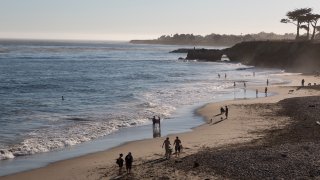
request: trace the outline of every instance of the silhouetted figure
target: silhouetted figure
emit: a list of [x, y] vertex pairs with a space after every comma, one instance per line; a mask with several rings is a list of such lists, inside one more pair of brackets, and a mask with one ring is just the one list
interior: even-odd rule
[[227, 74], [225, 72], [225, 80], [227, 78]]
[[153, 136], [154, 138], [159, 137], [161, 137], [161, 122], [160, 117], [156, 118], [154, 115], [152, 119], [153, 123]]
[[220, 74], [218, 74], [218, 78], [220, 78]]
[[220, 114], [222, 115], [225, 111], [223, 107], [221, 107], [220, 110]]
[[265, 95], [267, 98], [268, 89], [269, 88], [265, 87]]
[[159, 115], [157, 119], [155, 116], [153, 116], [152, 121], [153, 121], [153, 125], [156, 124], [160, 124], [161, 120], [160, 122], [160, 118]]
[[124, 161], [122, 157], [123, 157], [123, 154], [120, 154], [119, 157], [116, 162], [118, 164], [119, 168], [119, 175], [123, 174], [122, 173], [122, 169]]
[[303, 79], [302, 78], [301, 85], [304, 86], [305, 80]]
[[229, 107], [225, 106], [225, 112], [226, 120], [228, 117], [228, 108]]
[[175, 146], [175, 151], [176, 157], [179, 156], [179, 155], [181, 151], [181, 145], [182, 147], [181, 142], [181, 141], [177, 136], [176, 138], [173, 145]]
[[236, 83], [234, 81], [234, 86], [233, 84], [234, 88], [236, 87]]
[[169, 140], [169, 138], [168, 136], [164, 142], [163, 141], [162, 148], [165, 146], [165, 155], [166, 159], [170, 159], [170, 158], [172, 151], [170, 147], [171, 144]]
[[268, 78], [266, 84], [267, 82], [267, 87], [269, 85], [269, 81]]
[[256, 98], [258, 98], [258, 89], [256, 89]]
[[64, 96], [62, 96], [61, 99], [64, 100]]
[[244, 86], [246, 89], [246, 82], [244, 82]]
[[133, 157], [130, 151], [126, 157], [125, 156], [126, 167], [127, 173], [130, 173], [131, 171], [133, 161]]

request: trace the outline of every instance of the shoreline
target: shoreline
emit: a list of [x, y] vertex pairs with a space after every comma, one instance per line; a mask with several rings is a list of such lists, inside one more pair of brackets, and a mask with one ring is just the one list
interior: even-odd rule
[[[240, 105], [254, 103], [273, 103], [286, 98], [291, 97], [308, 96], [309, 94], [305, 92], [297, 93], [292, 95], [288, 95], [288, 90], [292, 89], [292, 85], [299, 86], [301, 78], [305, 78], [307, 83], [315, 79], [313, 77], [302, 75], [283, 75], [282, 78], [291, 80], [292, 82], [287, 85], [270, 85], [270, 91], [277, 93], [275, 96], [264, 98], [245, 99], [239, 100], [239, 99], [207, 104], [199, 109], [196, 110], [196, 113], [201, 115], [205, 121], [204, 124], [194, 128], [193, 127], [191, 132], [187, 132], [169, 135], [171, 142], [177, 134], [182, 140], [185, 150], [183, 156], [198, 152], [200, 148], [205, 146], [212, 147], [216, 147], [233, 144], [248, 142], [256, 138], [262, 138], [260, 137], [253, 137], [246, 134], [249, 129], [241, 129], [243, 126], [238, 130], [233, 129], [232, 132], [235, 134], [229, 135], [225, 134], [224, 130], [230, 130], [230, 128], [239, 128], [239, 124], [234, 124], [232, 113], [234, 109], [234, 105]], [[128, 142], [108, 150], [56, 162], [41, 168], [28, 171], [0, 177], [0, 179], [37, 179], [48, 178], [48, 176], [54, 179], [96, 179], [102, 176], [99, 171], [108, 171], [109, 167], [115, 167], [115, 160], [120, 152], [127, 154], [128, 150], [132, 152], [136, 162], [140, 162], [151, 159], [163, 157], [163, 151], [160, 146], [165, 137], [160, 138], [152, 139], [146, 139]], [[230, 113], [231, 117], [227, 120], [214, 125], [205, 123], [209, 121], [212, 115], [219, 111], [219, 107], [226, 104], [231, 105]], [[220, 138], [212, 135], [212, 130], [217, 131]], [[109, 177], [109, 173], [104, 173], [103, 177]], [[265, 87], [258, 87], [259, 91]], [[251, 88], [257, 88], [248, 86], [249, 90]], [[243, 136], [239, 140], [239, 135]], [[220, 141], [224, 139], [228, 141]], [[60, 172], [57, 176], [56, 172]]]

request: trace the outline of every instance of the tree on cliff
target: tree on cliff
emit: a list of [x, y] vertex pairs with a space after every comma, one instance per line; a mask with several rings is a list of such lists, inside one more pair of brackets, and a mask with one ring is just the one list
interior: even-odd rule
[[319, 14], [315, 14], [309, 13], [311, 14], [308, 14], [304, 16], [302, 16], [302, 22], [307, 23], [303, 25], [301, 25], [301, 28], [305, 29], [307, 32], [307, 39], [309, 39], [310, 35], [310, 27], [311, 25], [313, 29], [312, 33], [311, 40], [314, 40], [317, 27], [318, 20], [320, 19], [320, 15]]
[[317, 26], [316, 28], [319, 33], [315, 35], [315, 39], [320, 39], [320, 26]]
[[319, 31], [319, 26], [317, 26], [318, 20], [320, 19], [320, 15], [318, 14], [312, 14], [311, 17], [311, 25], [313, 28], [313, 30], [311, 40], [314, 40], [315, 38], [316, 31]]
[[306, 16], [312, 12], [312, 8], [302, 8], [300, 9], [296, 9], [292, 11], [290, 11], [286, 14], [287, 18], [288, 19], [281, 19], [281, 23], [291, 23], [295, 25], [296, 25], [297, 30], [296, 39], [299, 39], [300, 35], [300, 28], [302, 28], [302, 23], [306, 21]]

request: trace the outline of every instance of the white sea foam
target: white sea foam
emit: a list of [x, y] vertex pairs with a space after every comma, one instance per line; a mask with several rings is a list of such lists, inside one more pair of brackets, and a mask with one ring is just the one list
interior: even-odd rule
[[117, 120], [111, 120], [107, 122], [97, 121], [99, 122], [87, 122], [74, 124], [63, 129], [61, 127], [53, 128], [41, 129], [32, 132], [27, 135], [28, 137], [20, 143], [13, 146], [0, 152], [6, 152], [3, 154], [1, 154], [1, 159], [13, 158], [15, 156], [29, 155], [42, 152], [46, 152], [71, 146], [107, 135], [120, 129], [121, 128], [136, 126], [144, 124], [149, 120], [145, 119], [139, 119], [134, 121], [132, 120], [121, 121]]
[[0, 160], [10, 159], [14, 158], [14, 157], [13, 153], [9, 151], [6, 149], [0, 149]]

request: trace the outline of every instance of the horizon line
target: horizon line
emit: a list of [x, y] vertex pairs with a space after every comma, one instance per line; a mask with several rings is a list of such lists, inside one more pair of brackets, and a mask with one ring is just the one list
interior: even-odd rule
[[5, 33], [1, 35], [1, 32], [0, 35], [0, 40], [31, 40], [38, 41], [36, 40], [42, 41], [40, 40], [47, 41], [92, 41], [101, 42], [105, 41], [112, 42], [129, 42], [132, 40], [154, 40], [164, 35], [167, 36], [172, 36], [176, 34], [192, 34], [195, 36], [205, 36], [213, 34], [222, 35], [233, 35], [237, 36], [250, 35], [262, 33], [273, 33], [277, 35], [294, 34], [296, 34], [292, 32], [278, 33], [274, 32], [270, 32], [260, 31], [261, 32], [249, 33], [239, 33], [241, 34], [233, 33], [235, 34], [229, 33], [230, 34], [222, 33], [213, 33], [215, 32], [205, 34], [187, 33], [170, 33], [158, 35], [158, 34], [147, 35], [133, 34], [116, 34], [109, 36], [111, 35], [99, 34], [66, 34], [51, 34], [51, 38], [50, 36], [50, 32], [49, 34], [41, 33], [37, 34], [31, 33], [32, 34], [26, 33], [27, 34], [11, 33]]

